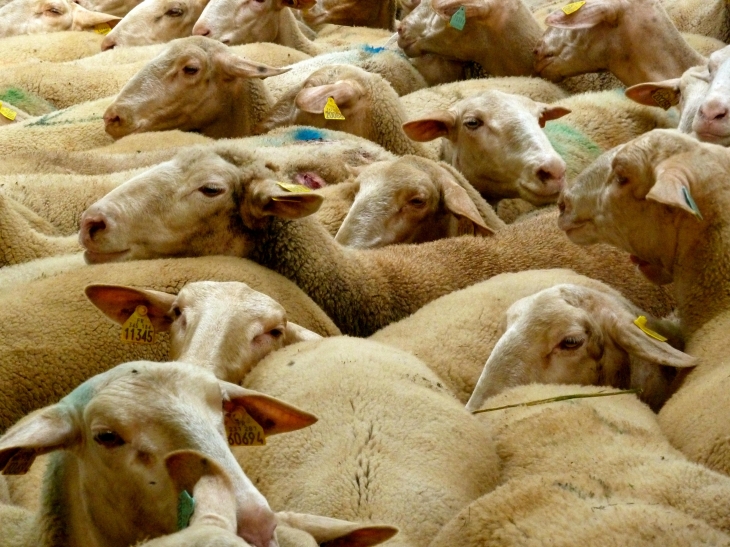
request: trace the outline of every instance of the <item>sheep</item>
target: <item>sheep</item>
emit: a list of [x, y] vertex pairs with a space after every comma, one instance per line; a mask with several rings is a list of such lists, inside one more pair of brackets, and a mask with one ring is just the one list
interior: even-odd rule
[[26, 62], [44, 61], [49, 62], [59, 62], [70, 61], [93, 55], [99, 51], [103, 35], [85, 31], [66, 31], [61, 33], [52, 33], [42, 37], [35, 35], [21, 35], [3, 38], [0, 42], [0, 67], [5, 68], [9, 66]]
[[0, 8], [0, 37], [53, 32], [69, 30], [89, 30], [98, 25], [108, 25], [121, 19], [118, 17], [88, 10], [73, 2], [66, 0], [54, 0], [50, 3], [39, 0], [14, 0]]
[[85, 8], [122, 17], [128, 13], [132, 8], [138, 4], [142, 0], [81, 0], [79, 3]]
[[188, 36], [192, 33], [193, 27], [207, 4], [207, 0], [177, 0], [173, 5], [159, 0], [145, 0], [134, 7], [105, 37], [101, 45], [101, 50], [104, 51], [118, 47], [136, 46], [167, 42], [173, 39]]
[[86, 266], [82, 252], [60, 255], [36, 259], [9, 266], [5, 266], [0, 269], [0, 291], [13, 290], [19, 285], [27, 283], [35, 280], [50, 277], [74, 269], [82, 268]]
[[726, 0], [706, 0], [699, 2], [695, 0], [663, 0], [664, 6], [677, 27], [680, 31], [700, 34], [721, 40], [726, 43], [730, 40], [730, 11], [727, 6]]
[[[565, 179], [575, 177], [603, 151], [657, 127], [674, 127], [676, 123], [672, 114], [639, 105], [612, 91], [576, 95], [549, 105], [535, 102], [528, 98], [491, 90], [461, 101], [448, 110], [441, 110], [408, 122], [403, 127], [408, 136], [419, 141], [428, 141], [445, 136], [441, 156], [462, 172], [468, 181], [490, 201], [518, 197], [535, 205], [545, 205], [556, 201]], [[559, 122], [545, 123], [562, 117]]]
[[727, 390], [726, 347], [725, 338], [728, 304], [724, 270], [729, 248], [724, 239], [727, 231], [726, 218], [727, 175], [730, 170], [730, 153], [725, 147], [701, 142], [677, 132], [657, 130], [641, 137], [605, 155], [567, 188], [561, 202], [560, 226], [572, 241], [582, 245], [598, 242], [608, 242], [628, 252], [643, 274], [656, 283], [673, 283], [682, 334], [686, 337], [686, 351], [700, 362], [659, 414], [659, 421], [670, 442], [693, 460], [730, 475], [730, 461], [727, 457], [728, 428], [726, 421], [715, 418], [723, 407]]
[[[626, 86], [678, 77], [689, 68], [706, 62], [705, 56], [726, 45], [718, 40], [706, 38], [703, 51], [699, 52], [690, 45], [675, 27], [659, 0], [637, 0], [629, 3], [619, 0], [593, 0], [567, 16], [561, 9], [554, 12], [545, 20], [549, 27], [536, 47], [535, 69], [542, 77], [557, 82], [568, 76], [604, 70], [609, 70]], [[695, 42], [701, 37], [694, 37]]]
[[[441, 527], [466, 504], [492, 489], [499, 479], [499, 461], [494, 452], [489, 433], [453, 399], [435, 374], [414, 356], [371, 341], [344, 336], [289, 346], [269, 355], [254, 368], [244, 381], [247, 387], [272, 393], [295, 404], [306, 399], [308, 409], [319, 417], [318, 424], [287, 439], [274, 439], [255, 451], [236, 449], [235, 456], [242, 468], [251, 476], [274, 508], [327, 515], [348, 520], [372, 519], [397, 526], [401, 531], [390, 543], [395, 546], [425, 546]], [[312, 401], [312, 389], [319, 395]]]
[[352, 0], [318, 0], [314, 6], [302, 12], [303, 20], [310, 26], [321, 33], [326, 28], [326, 24], [376, 28], [390, 30], [395, 29], [396, 5], [396, 0], [379, 0], [366, 5]]
[[[288, 192], [277, 184], [277, 176], [249, 153], [222, 150], [192, 149], [123, 184], [88, 209], [82, 217], [79, 238], [86, 249], [85, 258], [91, 263], [175, 255], [222, 254], [245, 256], [292, 279], [319, 304], [344, 332], [364, 336], [409, 314], [439, 296], [503, 272], [534, 268], [571, 267], [579, 273], [589, 274], [621, 290], [626, 297], [650, 313], [661, 316], [669, 312], [672, 303], [663, 290], [644, 281], [617, 251], [605, 246], [582, 249], [568, 245], [555, 225], [556, 214], [548, 212], [509, 226], [486, 238], [457, 238], [414, 245], [365, 250], [349, 249], [339, 246], [316, 220], [303, 218], [317, 210], [322, 198], [314, 193]], [[204, 231], [199, 224], [203, 218], [206, 225]]]
[[444, 163], [438, 163], [415, 156], [405, 156], [392, 161], [374, 163], [359, 172], [355, 181], [357, 192], [353, 202], [334, 239], [340, 244], [357, 248], [373, 248], [398, 243], [418, 243], [465, 234], [487, 236], [505, 227], [494, 211], [456, 169]]
[[480, 415], [480, 421], [491, 427], [503, 465], [503, 480], [499, 487], [466, 507], [435, 536], [429, 547], [503, 545], [579, 545], [592, 547], [611, 545], [637, 547], [651, 545], [712, 546], [730, 544], [730, 526], [725, 501], [730, 493], [728, 478], [687, 460], [669, 445], [661, 431], [652, 412], [633, 395], [579, 399], [525, 407], [521, 403], [561, 396], [599, 394], [605, 387], [528, 385], [514, 388], [486, 401], [489, 408], [511, 405], [519, 406]]
[[[9, 429], [0, 439], [0, 460], [5, 474], [23, 474], [30, 468], [36, 455], [65, 448], [50, 462], [44, 485], [40, 511], [29, 519], [22, 533], [10, 538], [11, 545], [52, 545], [60, 543], [79, 544], [87, 541], [107, 545], [131, 545], [143, 539], [176, 532], [179, 495], [167, 473], [174, 455], [165, 456], [179, 448], [197, 450], [203, 462], [210, 457], [223, 467], [232, 481], [236, 502], [233, 517], [237, 534], [255, 546], [268, 547], [276, 544], [274, 533], [276, 519], [266, 500], [237, 466], [223, 434], [224, 417], [241, 409], [262, 426], [264, 435], [296, 430], [315, 423], [315, 417], [279, 400], [217, 379], [211, 373], [185, 363], [160, 363], [137, 361], [120, 365], [83, 383], [61, 401], [30, 414]], [[127, 477], [126, 481], [118, 481], [120, 475]]]
[[101, 315], [84, 297], [84, 288], [90, 284], [120, 284], [176, 292], [186, 283], [199, 280], [242, 281], [273, 298], [284, 306], [289, 320], [321, 335], [334, 335], [340, 332], [326, 315], [295, 285], [270, 271], [248, 261], [227, 257], [209, 257], [201, 259], [171, 259], [79, 268], [44, 279], [39, 279], [0, 293], [2, 324], [14, 334], [0, 339], [0, 363], [4, 372], [1, 397], [0, 432], [27, 413], [58, 399], [87, 378], [126, 360], [141, 359], [166, 360], [169, 352], [169, 335], [161, 333], [154, 344], [144, 345], [122, 343], [118, 325], [99, 320]]
[[[592, 385], [609, 385], [619, 388], [640, 390], [640, 396], [656, 413], [675, 390], [683, 369], [694, 366], [695, 360], [672, 346], [683, 346], [678, 330], [673, 324], [655, 320], [612, 291], [597, 290], [570, 284], [560, 284], [517, 301], [507, 310], [505, 331], [492, 351], [466, 408], [471, 411], [481, 408], [486, 399], [510, 387], [531, 383], [558, 383]], [[643, 316], [649, 325], [638, 326], [633, 322]]]
[[730, 103], [728, 99], [730, 83], [730, 46], [711, 57], [708, 66], [711, 78], [711, 82], [692, 122], [692, 134], [702, 141], [730, 147], [730, 126], [728, 122], [728, 112]]

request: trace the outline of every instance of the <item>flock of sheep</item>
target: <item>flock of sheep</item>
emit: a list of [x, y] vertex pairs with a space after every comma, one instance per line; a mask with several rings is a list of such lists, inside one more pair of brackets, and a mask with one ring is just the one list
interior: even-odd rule
[[730, 368], [730, 152], [730, 0], [0, 0], [0, 547], [396, 547], [730, 545]]

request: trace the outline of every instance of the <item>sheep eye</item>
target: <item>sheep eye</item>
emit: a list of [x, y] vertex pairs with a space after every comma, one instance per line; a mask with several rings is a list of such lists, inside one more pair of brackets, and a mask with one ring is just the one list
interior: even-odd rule
[[183, 72], [188, 75], [194, 75], [198, 73], [199, 72], [199, 68], [198, 67], [190, 66], [186, 66], [183, 68]]
[[182, 312], [179, 306], [174, 306], [172, 310], [172, 312], [174, 316], [176, 319], [180, 317], [182, 314]]
[[467, 118], [463, 123], [463, 124], [467, 129], [474, 130], [482, 126], [483, 122], [480, 120], [476, 118]]
[[214, 186], [210, 186], [206, 185], [199, 188], [200, 192], [207, 197], [214, 197], [222, 194], [225, 190], [222, 188]]
[[62, 15], [62, 11], [58, 8], [54, 8], [56, 7], [52, 8], [47, 9], [47, 13], [55, 15]]
[[565, 337], [561, 342], [559, 347], [562, 349], [567, 350], [577, 349], [583, 345], [584, 341], [574, 337]]
[[269, 334], [275, 338], [278, 338], [284, 334], [283, 330], [278, 328], [277, 328], [270, 330]]
[[623, 186], [627, 184], [629, 181], [628, 177], [623, 176], [619, 175], [616, 175], [616, 179], [619, 186]]
[[425, 205], [425, 200], [421, 198], [415, 197], [417, 198], [413, 198], [408, 201], [408, 204], [413, 206], [416, 207], [421, 207]]
[[125, 441], [116, 433], [110, 430], [100, 432], [94, 435], [94, 441], [98, 444], [106, 448], [113, 448], [124, 445]]
[[178, 17], [182, 16], [184, 12], [181, 8], [172, 8], [166, 12], [165, 15], [171, 17]]

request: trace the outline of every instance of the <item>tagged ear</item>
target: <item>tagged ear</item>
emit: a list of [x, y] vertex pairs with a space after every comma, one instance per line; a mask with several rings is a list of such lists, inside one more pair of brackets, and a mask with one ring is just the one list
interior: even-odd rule
[[560, 9], [553, 12], [546, 18], [545, 24], [551, 27], [571, 29], [588, 29], [603, 23], [616, 27], [618, 23], [618, 12], [616, 6], [603, 2], [597, 2], [594, 0], [583, 5], [576, 11], [570, 14], [566, 14]]
[[280, 524], [304, 531], [312, 536], [318, 545], [329, 547], [367, 547], [381, 543], [388, 540], [398, 533], [398, 528], [386, 525], [368, 525], [355, 523], [343, 520], [315, 515], [290, 512], [279, 512], [276, 517]]
[[80, 5], [75, 3], [71, 3], [73, 19], [71, 30], [88, 30], [93, 28], [94, 26], [105, 23], [113, 28], [122, 18], [103, 13], [89, 10], [84, 8]]
[[243, 78], [265, 78], [285, 73], [292, 69], [288, 68], [278, 68], [266, 65], [262, 63], [252, 61], [229, 52], [223, 52], [215, 54], [214, 58], [225, 73], [230, 77]]
[[320, 86], [303, 88], [297, 95], [295, 101], [296, 107], [305, 112], [316, 114], [322, 114], [329, 97], [332, 97], [337, 106], [341, 109], [353, 106], [363, 96], [363, 91], [360, 85], [350, 80], [343, 80], [335, 83]]
[[320, 340], [324, 337], [316, 333], [289, 321], [288, 320], [285, 331], [285, 345], [288, 345], [302, 341], [309, 341]]
[[184, 490], [191, 494], [195, 501], [195, 509], [190, 520], [191, 525], [202, 520], [208, 522], [213, 521], [220, 527], [232, 532], [236, 532], [236, 517], [237, 505], [235, 491], [228, 475], [219, 464], [202, 453], [192, 450], [180, 450], [168, 454], [165, 458], [165, 463], [169, 475], [178, 493]]
[[80, 432], [75, 422], [65, 408], [56, 404], [36, 411], [26, 416], [10, 428], [0, 439], [0, 468], [3, 474], [25, 474], [30, 468], [36, 456], [56, 450], [66, 448], [76, 443], [80, 436]]
[[447, 137], [456, 124], [456, 118], [454, 114], [448, 111], [436, 111], [423, 118], [407, 122], [402, 125], [403, 130], [410, 139], [419, 142], [425, 142], [433, 140], [439, 137]]
[[113, 321], [121, 325], [132, 315], [138, 306], [142, 305], [146, 307], [148, 311], [147, 315], [154, 327], [156, 332], [168, 331], [173, 321], [169, 314], [176, 295], [153, 290], [143, 290], [125, 286], [115, 285], [94, 284], [86, 287], [85, 292], [88, 299], [108, 317]]
[[679, 104], [681, 94], [679, 88], [680, 79], [673, 79], [660, 82], [655, 82], [638, 84], [630, 87], [625, 90], [626, 97], [640, 104], [664, 108], [666, 110], [673, 106]]
[[541, 105], [539, 120], [539, 124], [541, 128], [544, 128], [547, 121], [548, 121], [560, 118], [572, 112], [571, 110], [560, 106]]
[[280, 8], [287, 7], [292, 9], [305, 10], [310, 9], [316, 5], [317, 0], [279, 0], [279, 4]]
[[285, 219], [294, 220], [306, 217], [316, 212], [323, 202], [323, 196], [314, 192], [291, 192], [284, 189], [275, 182], [268, 180], [264, 180], [259, 183], [254, 190], [250, 210], [251, 214], [256, 218], [261, 219], [268, 216], [274, 216]]
[[432, 0], [431, 6], [434, 12], [442, 18], [449, 20], [460, 7], [464, 7], [466, 18], [487, 18], [492, 12], [494, 5], [493, 0]]
[[655, 182], [653, 186], [646, 196], [646, 200], [652, 200], [672, 207], [676, 207], [702, 219], [701, 213], [694, 202], [691, 192], [692, 173], [679, 161], [671, 158], [660, 163], [654, 168]]
[[224, 408], [226, 412], [231, 412], [240, 406], [262, 427], [266, 436], [298, 430], [311, 425], [318, 421], [317, 417], [281, 400], [253, 390], [246, 389], [228, 382], [219, 381], [224, 398]]
[[487, 226], [474, 203], [468, 195], [465, 189], [449, 177], [442, 177], [440, 180], [443, 190], [444, 203], [447, 210], [456, 216], [465, 218], [472, 222], [476, 233], [483, 235], [491, 235], [495, 233], [494, 229]]

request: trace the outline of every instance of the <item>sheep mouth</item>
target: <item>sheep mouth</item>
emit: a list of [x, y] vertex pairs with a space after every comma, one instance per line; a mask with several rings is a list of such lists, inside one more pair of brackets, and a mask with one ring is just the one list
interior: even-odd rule
[[130, 249], [126, 249], [126, 250], [114, 252], [96, 252], [88, 250], [84, 251], [84, 259], [89, 264], [98, 264], [110, 262], [116, 262], [121, 261], [130, 253]]
[[725, 145], [730, 139], [730, 133], [718, 133], [707, 131], [703, 131], [699, 132], [695, 132], [699, 141], [715, 144]]

